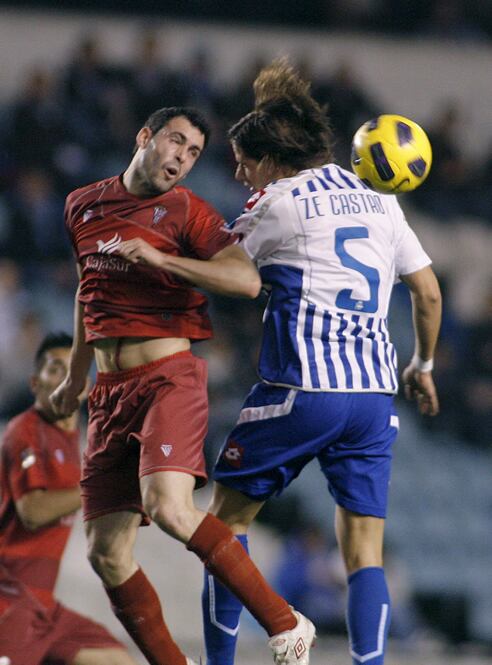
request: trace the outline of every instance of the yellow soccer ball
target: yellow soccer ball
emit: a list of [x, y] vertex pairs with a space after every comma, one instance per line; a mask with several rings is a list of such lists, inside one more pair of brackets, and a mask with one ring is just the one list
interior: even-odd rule
[[414, 190], [423, 183], [429, 173], [432, 161], [432, 149], [427, 135], [419, 125], [406, 117], [390, 114], [384, 114], [363, 124], [354, 135], [352, 144], [351, 165], [354, 173], [370, 187], [378, 192], [397, 194]]

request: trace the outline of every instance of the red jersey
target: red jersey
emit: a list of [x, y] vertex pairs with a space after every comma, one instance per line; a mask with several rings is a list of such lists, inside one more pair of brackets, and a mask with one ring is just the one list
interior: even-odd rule
[[163, 270], [129, 262], [113, 254], [121, 241], [140, 237], [159, 250], [168, 254], [200, 259], [208, 259], [236, 240], [227, 229], [223, 219], [211, 206], [184, 187], [176, 187], [164, 194], [149, 198], [140, 198], [129, 193], [125, 188], [120, 177], [114, 177], [92, 184], [71, 193], [66, 199], [65, 218], [82, 272], [79, 298], [84, 307], [84, 322], [87, 342], [106, 337], [181, 337], [193, 340], [207, 339], [213, 335], [207, 311], [207, 299], [187, 282]]
[[56, 522], [33, 531], [26, 530], [16, 512], [14, 502], [30, 491], [38, 489], [55, 490], [77, 487], [80, 479], [79, 435], [77, 431], [68, 432], [47, 421], [32, 407], [11, 420], [6, 429], [0, 454], [0, 571], [4, 568], [13, 576], [25, 584], [46, 607], [54, 605], [53, 591], [56, 581], [62, 556], [74, 521], [74, 515], [65, 516]]

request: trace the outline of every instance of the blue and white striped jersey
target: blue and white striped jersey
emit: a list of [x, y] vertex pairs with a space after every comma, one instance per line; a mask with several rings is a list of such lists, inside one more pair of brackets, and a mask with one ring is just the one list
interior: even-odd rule
[[333, 163], [323, 167], [302, 171], [295, 176], [276, 181], [254, 196], [234, 225], [234, 231], [242, 235], [241, 246], [258, 266], [265, 286], [271, 290], [264, 317], [264, 330], [259, 362], [259, 374], [265, 382], [312, 391], [362, 391], [392, 393], [397, 392], [397, 364], [396, 353], [388, 335], [387, 318], [391, 290], [399, 275], [410, 274], [432, 263], [405, 218], [395, 196], [378, 194], [367, 188], [356, 176]]

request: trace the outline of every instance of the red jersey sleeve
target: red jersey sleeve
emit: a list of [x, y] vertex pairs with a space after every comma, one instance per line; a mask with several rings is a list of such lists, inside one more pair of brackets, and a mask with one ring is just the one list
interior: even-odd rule
[[196, 198], [192, 198], [190, 202], [189, 215], [185, 229], [185, 241], [190, 254], [197, 258], [207, 260], [226, 247], [237, 242], [238, 237], [227, 228], [225, 221], [221, 215], [210, 205], [201, 199]]
[[5, 435], [3, 446], [3, 462], [6, 466], [8, 472], [7, 476], [13, 501], [16, 501], [29, 492], [36, 489], [47, 489], [49, 482], [44, 456], [37, 443], [35, 434], [31, 428], [25, 428], [21, 431], [15, 428]]

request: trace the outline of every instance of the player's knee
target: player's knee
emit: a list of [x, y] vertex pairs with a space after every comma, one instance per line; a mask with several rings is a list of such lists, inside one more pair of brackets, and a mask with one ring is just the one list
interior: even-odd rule
[[95, 572], [106, 582], [110, 583], [121, 575], [131, 561], [131, 553], [128, 553], [124, 547], [118, 548], [109, 542], [95, 540], [89, 543], [87, 555], [90, 563]]
[[189, 531], [190, 529], [191, 517], [193, 510], [186, 506], [172, 501], [156, 501], [144, 506], [146, 512], [152, 520], [164, 531], [169, 535], [183, 542], [187, 541], [190, 535]]

